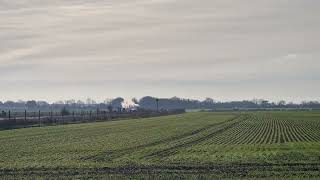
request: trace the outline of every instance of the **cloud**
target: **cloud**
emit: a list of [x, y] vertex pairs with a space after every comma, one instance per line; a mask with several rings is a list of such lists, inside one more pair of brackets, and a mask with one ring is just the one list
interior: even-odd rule
[[[90, 1], [86, 0], [74, 1], [54, 0], [50, 1], [30, 0], [12, 1], [0, 0], [0, 80], [4, 86], [14, 83], [21, 84], [36, 82], [44, 93], [52, 88], [65, 89], [70, 84], [87, 96], [86, 86], [91, 86], [93, 82], [97, 82], [89, 92], [96, 92], [101, 96], [122, 96], [134, 96], [150, 92], [158, 92], [159, 96], [168, 95], [173, 96], [185, 91], [186, 88], [200, 87], [193, 92], [185, 93], [191, 96], [214, 96], [218, 94], [224, 97], [247, 97], [246, 93], [250, 92], [255, 98], [259, 94], [261, 82], [268, 82], [270, 86], [264, 94], [271, 97], [282, 93], [281, 88], [285, 90], [292, 89], [295, 79], [297, 87], [303, 85], [316, 97], [316, 93], [310, 90], [319, 88], [319, 83], [310, 83], [306, 87], [301, 81], [312, 81], [319, 76], [318, 70], [320, 66], [319, 57], [320, 38], [318, 34], [320, 27], [315, 18], [320, 15], [318, 9], [320, 2], [311, 0], [265, 0], [261, 1], [203, 0], [199, 2], [191, 0], [130, 0]], [[25, 86], [21, 96], [35, 97], [39, 91]], [[118, 90], [136, 83], [141, 86], [134, 91]], [[13, 96], [10, 89], [2, 89], [2, 98], [9, 98]], [[158, 82], [159, 86], [148, 86], [149, 82]], [[239, 89], [233, 93], [225, 90], [225, 88]], [[271, 87], [280, 83], [282, 87], [277, 90]], [[238, 88], [241, 82], [249, 88]], [[307, 96], [301, 91], [297, 91], [296, 95]], [[53, 98], [58, 96], [53, 92], [49, 96]], [[222, 89], [222, 94], [213, 89]], [[63, 85], [57, 87], [56, 81]], [[174, 89], [168, 89], [175, 84]], [[151, 91], [144, 91], [147, 87]]]
[[295, 59], [299, 56], [296, 54], [289, 54], [285, 56], [285, 59]]

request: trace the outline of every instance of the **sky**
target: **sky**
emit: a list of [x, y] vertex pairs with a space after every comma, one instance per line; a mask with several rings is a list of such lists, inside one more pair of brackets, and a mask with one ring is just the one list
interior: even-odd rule
[[159, 97], [170, 97], [177, 96], [186, 98], [201, 99], [208, 97], [222, 101], [262, 98], [274, 101], [283, 100], [298, 102], [304, 100], [320, 100], [320, 20], [320, 0], [200, 0], [84, 0], [0, 0], [0, 101], [8, 100], [31, 99], [53, 101], [65, 99], [84, 99], [90, 97], [99, 101], [114, 97], [142, 97], [147, 95]]

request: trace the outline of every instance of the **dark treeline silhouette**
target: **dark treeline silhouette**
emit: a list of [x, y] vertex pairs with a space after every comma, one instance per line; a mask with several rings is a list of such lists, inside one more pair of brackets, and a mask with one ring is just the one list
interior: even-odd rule
[[14, 110], [18, 111], [21, 110], [37, 111], [35, 110], [50, 111], [60, 111], [64, 108], [68, 110], [97, 110], [97, 109], [109, 111], [120, 111], [124, 109], [130, 110], [145, 109], [153, 110], [170, 109], [256, 109], [279, 108], [305, 108], [320, 109], [320, 105], [319, 101], [306, 101], [299, 103], [288, 103], [284, 101], [274, 102], [270, 102], [266, 100], [260, 99], [238, 101], [222, 102], [218, 102], [210, 98], [206, 98], [204, 101], [189, 99], [185, 99], [177, 97], [169, 98], [159, 98], [147, 96], [138, 100], [135, 98], [132, 99], [132, 103], [124, 107], [124, 98], [118, 97], [119, 98], [105, 100], [104, 102], [99, 103], [89, 98], [85, 102], [78, 100], [79, 101], [74, 100], [58, 101], [54, 103], [49, 103], [45, 101], [36, 101], [32, 100], [28, 101], [16, 101], [18, 102], [10, 101], [0, 101], [0, 111], [10, 110]]
[[78, 101], [74, 100], [58, 101], [53, 103], [49, 103], [45, 101], [37, 101], [33, 100], [25, 101], [16, 101], [18, 102], [10, 101], [6, 101], [4, 102], [0, 101], [0, 110], [17, 110], [15, 111], [23, 110], [36, 111], [34, 110], [51, 111], [59, 111], [63, 109], [72, 110], [95, 110], [99, 109], [113, 111], [118, 111], [118, 110], [123, 108], [123, 107], [122, 103], [125, 102], [123, 98], [119, 97], [119, 98], [105, 100], [105, 101], [101, 103], [97, 103], [97, 102], [89, 98], [86, 101], [86, 102], [78, 100]]
[[294, 108], [298, 109], [301, 108], [305, 108], [320, 109], [320, 103], [317, 101], [306, 101], [299, 103], [287, 103], [284, 101], [274, 102], [270, 102], [266, 100], [261, 99], [257, 99], [250, 101], [246, 100], [242, 101], [220, 102], [215, 101], [211, 98], [207, 98], [202, 101], [198, 100], [186, 99], [176, 97], [170, 98], [164, 98], [160, 99], [155, 97], [146, 96], [142, 98], [139, 102], [140, 108], [151, 109], [157, 109], [157, 104], [155, 103], [158, 99], [158, 105], [160, 109], [257, 109], [280, 108]]

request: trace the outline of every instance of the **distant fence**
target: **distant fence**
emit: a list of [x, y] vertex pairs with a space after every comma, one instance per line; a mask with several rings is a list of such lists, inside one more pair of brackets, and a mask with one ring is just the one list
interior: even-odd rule
[[118, 112], [96, 111], [76, 111], [67, 113], [48, 111], [43, 112], [39, 110], [39, 111], [28, 112], [28, 111], [21, 112], [7, 111], [4, 113], [0, 114], [0, 129], [5, 129], [25, 127], [35, 126], [56, 125], [60, 124], [77, 123], [91, 122], [104, 121], [110, 121], [120, 119], [128, 119], [153, 117], [178, 114], [186, 112], [184, 110], [180, 110], [156, 111], [146, 111], [124, 112]]

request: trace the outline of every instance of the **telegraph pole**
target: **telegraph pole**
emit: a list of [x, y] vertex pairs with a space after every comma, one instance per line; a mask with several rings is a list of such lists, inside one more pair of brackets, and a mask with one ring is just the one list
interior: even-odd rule
[[26, 128], [27, 120], [27, 111], [25, 109], [24, 114], [24, 122]]
[[157, 113], [158, 111], [159, 113], [159, 99], [157, 97], [156, 102]]
[[41, 112], [39, 108], [38, 115], [39, 125], [41, 128]]

